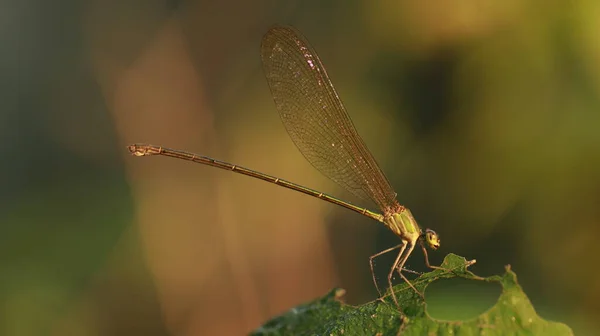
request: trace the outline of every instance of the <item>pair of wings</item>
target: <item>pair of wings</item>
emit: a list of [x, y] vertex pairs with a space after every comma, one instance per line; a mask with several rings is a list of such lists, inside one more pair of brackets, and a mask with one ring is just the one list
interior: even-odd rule
[[289, 26], [274, 26], [263, 37], [261, 48], [261, 57], [266, 78], [278, 111], [288, 134], [302, 154], [316, 169], [348, 191], [360, 198], [373, 201], [383, 212], [396, 203], [396, 194], [370, 152], [357, 132], [327, 74], [316, 52], [300, 32]]

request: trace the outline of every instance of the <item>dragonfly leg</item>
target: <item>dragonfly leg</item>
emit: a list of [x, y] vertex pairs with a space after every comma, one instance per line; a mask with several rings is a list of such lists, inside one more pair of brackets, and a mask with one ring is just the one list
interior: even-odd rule
[[375, 275], [374, 268], [374, 264], [373, 260], [377, 257], [389, 252], [390, 252], [404, 245], [405, 244], [399, 244], [395, 246], [387, 249], [376, 254], [371, 256], [369, 259], [370, 266], [373, 280], [376, 288], [380, 298], [382, 295], [380, 289], [379, 289]]
[[403, 267], [408, 258], [411, 254], [415, 246], [416, 245], [408, 243], [410, 244], [410, 245], [407, 252], [405, 254], [402, 258], [401, 260], [397, 260], [397, 262], [392, 270], [396, 269], [401, 278], [419, 295], [424, 299], [424, 295], [416, 289], [409, 279], [406, 278], [402, 273]]
[[388, 275], [388, 282], [389, 290], [390, 290], [394, 301], [396, 305], [396, 306], [400, 307], [393, 289], [392, 279], [394, 272], [402, 257], [403, 253], [405, 250], [408, 242], [403, 240], [400, 250], [396, 259]]
[[438, 270], [442, 270], [450, 272], [451, 270], [438, 266], [434, 266], [430, 264], [428, 257], [428, 253], [426, 248], [423, 242], [421, 241], [420, 240], [420, 245], [424, 255], [426, 266], [431, 269]]
[[403, 267], [401, 270], [404, 272], [413, 273], [411, 274], [419, 275], [419, 276], [424, 274], [424, 272], [420, 272], [416, 271], [406, 268]]

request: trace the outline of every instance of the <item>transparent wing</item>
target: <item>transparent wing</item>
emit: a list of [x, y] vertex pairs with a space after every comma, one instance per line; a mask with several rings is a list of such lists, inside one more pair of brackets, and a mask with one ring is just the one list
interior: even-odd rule
[[357, 132], [329, 78], [317, 54], [304, 37], [295, 28], [284, 26], [274, 26], [262, 37], [261, 54], [264, 71], [279, 114], [289, 135], [299, 150], [315, 168], [353, 194], [363, 199], [372, 200], [382, 211], [396, 204], [396, 194], [385, 176]]

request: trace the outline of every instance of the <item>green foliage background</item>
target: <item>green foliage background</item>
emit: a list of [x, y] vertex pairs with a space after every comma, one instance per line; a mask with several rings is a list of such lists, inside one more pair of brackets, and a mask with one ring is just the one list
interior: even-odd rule
[[[261, 72], [258, 48], [262, 34], [275, 22], [296, 25], [316, 47], [358, 130], [398, 192], [398, 200], [409, 207], [421, 225], [435, 229], [442, 237], [441, 251], [430, 256], [437, 265], [449, 251], [479, 260], [472, 270], [483, 276], [499, 273], [508, 263], [519, 276], [519, 283], [542, 318], [567, 323], [577, 335], [596, 335], [600, 310], [600, 245], [595, 242], [600, 233], [600, 67], [599, 2], [590, 0], [564, 1], [340, 1], [104, 1], [29, 1], [2, 5], [0, 149], [0, 335], [123, 335], [246, 334], [268, 319], [337, 285], [346, 289], [348, 302], [358, 305], [376, 297], [368, 267], [368, 256], [398, 243], [396, 236], [373, 222], [278, 188], [208, 169], [159, 160], [141, 160], [128, 156], [124, 146], [132, 142], [151, 142], [196, 151], [289, 179], [359, 203], [326, 181], [297, 153], [281, 126]], [[457, 301], [464, 302], [469, 290], [449, 289], [438, 303], [451, 311]], [[424, 272], [422, 258], [416, 251], [406, 267]], [[377, 276], [383, 280], [391, 257], [378, 259]]]

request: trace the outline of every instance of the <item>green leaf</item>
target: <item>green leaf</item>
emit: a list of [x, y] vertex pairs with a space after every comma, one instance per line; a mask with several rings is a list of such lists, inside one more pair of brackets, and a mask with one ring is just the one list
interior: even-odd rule
[[545, 320], [538, 316], [531, 303], [518, 284], [516, 276], [507, 265], [505, 275], [483, 278], [475, 275], [466, 269], [476, 261], [470, 261], [453, 254], [448, 254], [441, 266], [445, 270], [436, 270], [422, 275], [411, 282], [422, 293], [429, 284], [436, 280], [459, 277], [476, 281], [497, 282], [502, 286], [503, 290], [496, 304], [486, 312], [475, 318], [461, 321], [445, 321], [433, 319], [426, 312], [426, 304], [423, 298], [405, 283], [393, 287], [401, 310], [394, 303], [388, 292], [383, 298], [356, 307], [345, 304], [342, 300], [345, 290], [336, 288], [322, 298], [294, 308], [282, 315], [274, 318], [250, 334], [254, 336], [292, 335], [449, 335], [573, 335], [571, 329], [564, 324]]

